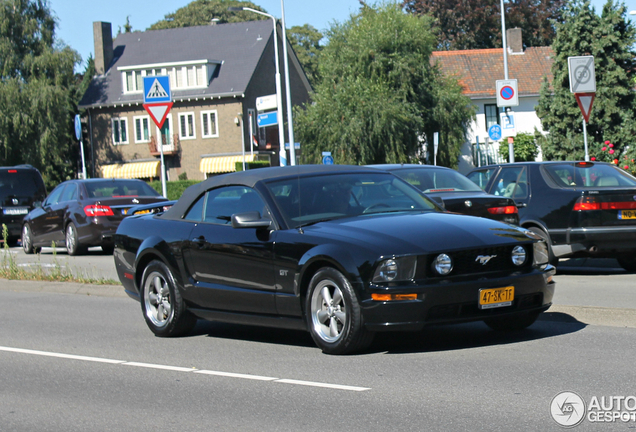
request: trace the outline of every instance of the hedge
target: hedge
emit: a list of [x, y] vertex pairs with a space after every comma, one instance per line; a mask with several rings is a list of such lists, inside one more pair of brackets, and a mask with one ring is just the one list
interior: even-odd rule
[[[180, 180], [178, 181], [170, 181], [166, 182], [167, 199], [172, 200], [178, 200], [186, 189], [190, 186], [201, 182], [197, 180]], [[162, 194], [162, 185], [160, 180], [148, 182], [148, 184], [160, 194]]]

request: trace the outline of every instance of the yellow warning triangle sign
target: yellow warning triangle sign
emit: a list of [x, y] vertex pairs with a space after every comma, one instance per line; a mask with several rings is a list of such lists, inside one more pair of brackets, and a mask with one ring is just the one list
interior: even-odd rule
[[575, 93], [576, 100], [579, 107], [586, 122], [589, 122], [589, 118], [593, 102], [595, 97], [595, 93]]

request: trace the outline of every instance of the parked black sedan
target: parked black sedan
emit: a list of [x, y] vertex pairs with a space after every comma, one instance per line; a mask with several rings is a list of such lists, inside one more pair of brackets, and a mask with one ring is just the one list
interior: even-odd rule
[[118, 275], [128, 295], [139, 301], [146, 324], [157, 336], [176, 336], [189, 332], [197, 318], [237, 323], [308, 330], [316, 343], [325, 353], [342, 354], [362, 350], [370, 344], [375, 331], [420, 329], [427, 324], [482, 320], [495, 329], [522, 329], [532, 324], [540, 313], [550, 307], [554, 291], [553, 268], [547, 264], [547, 245], [537, 236], [513, 225], [446, 212], [408, 183], [390, 173], [372, 168], [352, 166], [304, 166], [264, 168], [214, 177], [187, 189], [179, 201], [165, 213], [131, 216], [123, 220], [116, 233], [114, 258]]
[[514, 201], [511, 197], [498, 196], [487, 193], [464, 175], [450, 168], [427, 165], [405, 164], [370, 165], [369, 166], [386, 170], [402, 178], [419, 189], [432, 199], [443, 205], [446, 210], [458, 213], [490, 218], [496, 220], [517, 225], [519, 224], [518, 210]]
[[40, 251], [41, 247], [54, 245], [59, 246], [64, 245], [69, 255], [84, 254], [89, 246], [101, 246], [105, 253], [111, 253], [113, 249], [113, 236], [118, 226], [130, 208], [139, 204], [168, 201], [142, 180], [130, 179], [88, 179], [86, 180], [70, 180], [62, 183], [55, 188], [44, 201], [26, 216], [22, 228], [22, 244], [24, 252], [28, 254]]
[[521, 226], [532, 230], [544, 238], [550, 246], [550, 259], [554, 263], [561, 257], [602, 257], [616, 258], [621, 266], [629, 271], [636, 271], [636, 178], [625, 171], [611, 164], [599, 162], [563, 161], [559, 162], [522, 162], [510, 164], [491, 165], [475, 169], [468, 174], [468, 178], [481, 185], [490, 193], [513, 197], [519, 207], [520, 221]]
[[41, 202], [46, 197], [46, 189], [40, 172], [35, 168], [29, 165], [20, 165], [9, 167], [0, 167], [0, 239], [2, 239], [2, 226], [6, 224], [7, 230], [7, 239], [3, 239], [10, 245], [15, 245], [20, 238], [23, 221], [24, 217], [34, 208], [36, 203]]

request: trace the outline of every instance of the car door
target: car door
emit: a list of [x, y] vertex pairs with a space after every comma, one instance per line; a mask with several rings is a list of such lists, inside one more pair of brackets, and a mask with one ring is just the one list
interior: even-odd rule
[[186, 270], [196, 291], [196, 296], [204, 308], [239, 312], [272, 314], [276, 312], [275, 299], [275, 277], [273, 269], [273, 244], [269, 230], [253, 228], [233, 228], [231, 222], [232, 214], [253, 211], [269, 214], [263, 200], [255, 190], [242, 186], [226, 186], [209, 191], [202, 197], [203, 203], [202, 221], [194, 225], [184, 255]]
[[55, 230], [62, 230], [61, 226], [63, 222], [64, 213], [61, 211], [59, 202], [66, 184], [61, 184], [52, 191], [42, 204], [41, 212], [39, 212], [32, 218], [31, 227], [35, 243], [44, 243], [48, 245], [51, 241], [55, 241], [56, 234]]

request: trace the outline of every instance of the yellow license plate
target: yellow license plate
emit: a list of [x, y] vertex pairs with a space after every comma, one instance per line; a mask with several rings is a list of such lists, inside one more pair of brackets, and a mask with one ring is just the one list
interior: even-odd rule
[[501, 307], [511, 306], [514, 299], [514, 286], [507, 286], [507, 287], [488, 289], [479, 289], [479, 309], [487, 309]]
[[618, 214], [618, 218], [621, 219], [636, 219], [636, 210], [620, 210]]
[[151, 212], [151, 210], [141, 210], [136, 212], [137, 215], [142, 214], [152, 213]]

